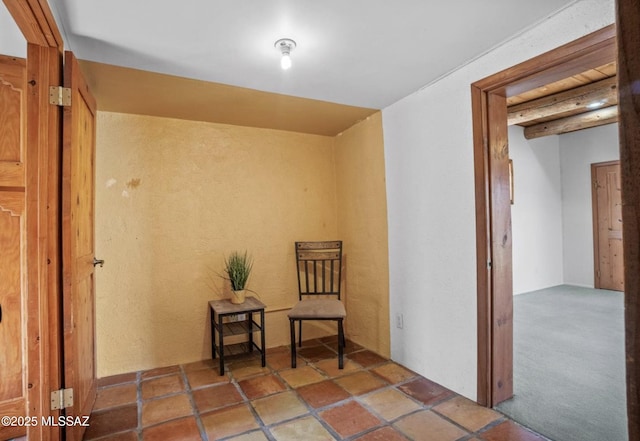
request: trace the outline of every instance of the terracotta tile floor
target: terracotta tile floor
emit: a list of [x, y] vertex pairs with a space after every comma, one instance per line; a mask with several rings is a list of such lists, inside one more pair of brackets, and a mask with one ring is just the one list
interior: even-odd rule
[[420, 440], [439, 441], [541, 441], [545, 438], [517, 424], [498, 412], [483, 407], [399, 365], [350, 342], [346, 350], [345, 369], [338, 370], [334, 338], [306, 341], [299, 353], [298, 369], [290, 369], [289, 347], [267, 350], [267, 366], [262, 369], [258, 355], [243, 356], [229, 360], [224, 376], [219, 376], [216, 362], [209, 360], [100, 379], [97, 399], [84, 440], [117, 441], [179, 440], [288, 441], [333, 440], [368, 441]]

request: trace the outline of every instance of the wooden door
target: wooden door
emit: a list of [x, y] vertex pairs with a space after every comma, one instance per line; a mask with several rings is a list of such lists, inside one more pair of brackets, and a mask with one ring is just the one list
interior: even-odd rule
[[[64, 378], [65, 388], [73, 388], [74, 402], [72, 407], [66, 409], [67, 415], [80, 416], [90, 415], [96, 395], [95, 334], [94, 244], [94, 173], [96, 104], [82, 76], [76, 59], [71, 52], [65, 52], [64, 84], [71, 89], [71, 106], [64, 107], [63, 126], [62, 207], [63, 292], [64, 350]], [[67, 427], [67, 441], [81, 440], [84, 426]]]
[[[26, 280], [27, 275], [26, 258], [26, 203], [25, 194], [26, 190], [25, 167], [26, 160], [25, 141], [25, 112], [26, 98], [24, 94], [26, 79], [26, 60], [10, 57], [0, 56], [0, 416], [26, 416], [27, 390], [25, 383], [26, 366], [29, 361], [27, 349], [27, 322], [28, 318]], [[25, 434], [27, 428], [18, 426], [17, 421], [15, 426], [0, 424], [0, 439], [7, 439]]]
[[595, 288], [624, 291], [623, 241], [622, 236], [622, 207], [620, 169], [619, 161], [613, 161], [604, 163], [592, 164], [592, 183], [594, 246]]

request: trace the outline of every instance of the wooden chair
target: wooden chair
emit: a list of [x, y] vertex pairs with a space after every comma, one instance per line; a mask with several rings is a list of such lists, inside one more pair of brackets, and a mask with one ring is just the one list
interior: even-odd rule
[[288, 315], [290, 322], [291, 344], [291, 367], [296, 368], [296, 353], [295, 322], [299, 322], [299, 345], [302, 346], [302, 321], [307, 320], [329, 320], [337, 322], [338, 332], [338, 353], [339, 369], [343, 369], [343, 357], [345, 342], [343, 326], [343, 321], [346, 316], [346, 310], [340, 299], [341, 291], [342, 256], [342, 241], [324, 241], [320, 242], [296, 242], [295, 247], [298, 281], [299, 301], [291, 310]]

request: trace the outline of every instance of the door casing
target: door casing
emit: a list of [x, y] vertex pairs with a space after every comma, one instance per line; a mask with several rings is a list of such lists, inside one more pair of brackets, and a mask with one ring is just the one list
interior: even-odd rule
[[616, 0], [616, 19], [618, 48], [617, 55], [618, 69], [619, 123], [623, 232], [624, 242], [623, 247], [625, 271], [625, 293], [624, 297], [625, 311], [625, 339], [628, 436], [631, 441], [640, 439], [640, 354], [640, 318], [640, 93], [638, 93], [638, 74], [640, 70], [640, 58], [638, 52], [640, 45], [640, 8], [637, 0]]

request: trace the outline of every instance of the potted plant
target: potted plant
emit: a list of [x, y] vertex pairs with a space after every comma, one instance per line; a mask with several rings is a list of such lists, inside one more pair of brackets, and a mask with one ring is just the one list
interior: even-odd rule
[[252, 269], [253, 261], [246, 251], [244, 253], [232, 252], [225, 260], [225, 268], [226, 278], [230, 281], [232, 291], [231, 302], [235, 304], [242, 304], [245, 300], [245, 293], [246, 285]]

